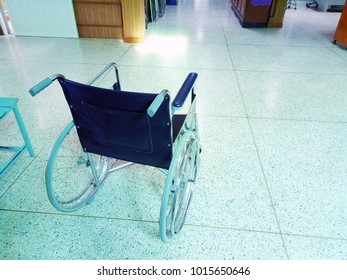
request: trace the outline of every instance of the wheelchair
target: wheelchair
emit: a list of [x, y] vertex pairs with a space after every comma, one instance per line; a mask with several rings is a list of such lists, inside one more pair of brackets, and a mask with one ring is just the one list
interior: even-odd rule
[[[33, 97], [57, 80], [63, 91], [73, 119], [61, 132], [50, 151], [45, 172], [46, 189], [50, 202], [60, 212], [73, 212], [86, 205], [90, 204], [110, 173], [133, 164], [140, 164], [155, 167], [166, 176], [161, 204], [159, 224], [159, 233], [163, 242], [168, 242], [180, 232], [184, 224], [195, 186], [201, 151], [196, 110], [196, 97], [194, 86], [198, 75], [194, 73], [189, 73], [173, 101], [170, 103], [170, 95], [168, 90], [163, 90], [159, 94], [123, 91], [120, 83], [118, 70], [115, 63], [110, 63], [87, 83], [83, 84], [67, 79], [62, 74], [55, 74], [45, 79], [29, 90]], [[114, 69], [114, 79], [109, 88], [96, 86], [97, 82]], [[189, 108], [186, 114], [175, 113], [182, 108], [188, 98], [190, 102]]]

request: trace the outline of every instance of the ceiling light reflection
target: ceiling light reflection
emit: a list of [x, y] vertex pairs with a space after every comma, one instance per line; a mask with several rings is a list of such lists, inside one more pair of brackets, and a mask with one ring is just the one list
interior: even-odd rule
[[161, 57], [168, 61], [174, 60], [186, 54], [187, 46], [187, 38], [183, 36], [163, 36], [151, 35], [153, 36], [148, 36], [144, 42], [135, 46], [136, 50], [142, 53], [147, 54], [157, 54]]

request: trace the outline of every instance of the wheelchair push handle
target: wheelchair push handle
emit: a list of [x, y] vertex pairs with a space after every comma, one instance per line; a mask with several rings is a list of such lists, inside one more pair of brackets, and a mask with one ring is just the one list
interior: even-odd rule
[[46, 78], [30, 89], [29, 92], [32, 96], [35, 96], [40, 92], [50, 85], [55, 79], [60, 78], [64, 78], [64, 76], [60, 74], [55, 74], [57, 75], [53, 75], [47, 78]]
[[29, 90], [29, 93], [33, 96], [37, 95], [40, 92], [47, 87], [54, 81], [49, 78], [46, 78], [36, 85]]
[[168, 91], [167, 90], [163, 90], [160, 94], [159, 93], [148, 108], [147, 111], [147, 115], [148, 113], [149, 117], [153, 117], [161, 105], [165, 98], [165, 97], [168, 93]]

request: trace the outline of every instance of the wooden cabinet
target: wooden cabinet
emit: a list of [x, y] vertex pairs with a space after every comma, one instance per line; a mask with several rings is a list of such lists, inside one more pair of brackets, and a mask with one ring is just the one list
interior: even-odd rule
[[277, 28], [281, 28], [283, 25], [283, 20], [287, 6], [287, 0], [273, 0], [272, 2], [269, 19], [267, 27]]
[[232, 8], [235, 14], [243, 27], [268, 27], [281, 28], [283, 24], [283, 20], [284, 16], [287, 6], [287, 0], [232, 0]]
[[232, 0], [232, 8], [241, 25], [244, 27], [266, 27], [268, 23], [271, 6], [271, 0]]
[[334, 37], [334, 44], [336, 41], [347, 47], [347, 5], [345, 5], [340, 18], [336, 31]]
[[73, 2], [77, 26], [78, 28], [79, 37], [98, 38], [123, 38], [123, 27], [121, 5], [121, 0], [74, 0]]
[[248, 1], [242, 0], [232, 0], [232, 7], [234, 11], [238, 17], [243, 19], [245, 14], [246, 2]]
[[111, 38], [122, 39], [126, 42], [139, 42], [143, 40], [145, 35], [145, 23], [144, 0], [74, 0], [73, 2], [79, 37], [98, 38]]
[[144, 0], [121, 0], [122, 7], [123, 23], [124, 41], [130, 43], [135, 43], [143, 41], [145, 36], [145, 13]]

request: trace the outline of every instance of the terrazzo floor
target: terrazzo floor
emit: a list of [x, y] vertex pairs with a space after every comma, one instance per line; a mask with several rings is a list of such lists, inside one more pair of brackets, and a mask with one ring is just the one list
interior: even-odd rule
[[[300, 1], [297, 10], [286, 10], [283, 29], [243, 29], [230, 8], [230, 0], [202, 1], [180, 0], [178, 6], [168, 6], [164, 17], [148, 26], [146, 42], [139, 44], [127, 44], [120, 40], [51, 38], [0, 36], [0, 97], [19, 97], [19, 107], [36, 153], [33, 159], [26, 153], [0, 180], [0, 259], [163, 259], [233, 259], [264, 260], [347, 259], [347, 50], [331, 43], [341, 13], [326, 13], [308, 9]], [[167, 88], [174, 97], [187, 74], [193, 71], [199, 74], [196, 86], [198, 116], [203, 150], [196, 189], [185, 227], [179, 237], [169, 244], [162, 243], [159, 237], [158, 224], [161, 195], [165, 177], [153, 168], [135, 165], [111, 175], [92, 204], [72, 214], [60, 214], [49, 204], [44, 183], [44, 169], [49, 151], [55, 138], [71, 117], [62, 94], [57, 84], [34, 98], [29, 95], [28, 89], [45, 77], [55, 73], [62, 73], [68, 78], [84, 83], [111, 61], [118, 63], [123, 90], [157, 92]], [[19, 141], [13, 116], [8, 116], [0, 125], [0, 143], [15, 144]], [[6, 158], [1, 153], [0, 162]]]

